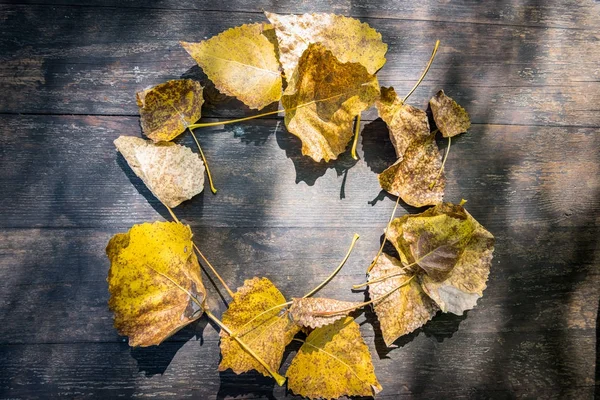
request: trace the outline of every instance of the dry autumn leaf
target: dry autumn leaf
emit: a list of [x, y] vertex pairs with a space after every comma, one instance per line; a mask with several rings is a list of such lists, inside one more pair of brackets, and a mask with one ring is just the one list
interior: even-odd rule
[[320, 13], [299, 15], [284, 15], [266, 12], [266, 16], [275, 28], [279, 46], [280, 60], [289, 84], [293, 79], [294, 73], [304, 52], [311, 43], [320, 43], [331, 52], [342, 63], [359, 63], [363, 65], [369, 74], [374, 74], [386, 63], [385, 54], [387, 50], [387, 46], [382, 40], [381, 34], [367, 24], [356, 19], [333, 14]]
[[152, 193], [164, 204], [169, 207], [174, 208], [182, 202], [191, 198], [203, 190], [205, 168], [201, 159], [187, 147], [169, 142], [153, 143], [140, 138], [129, 136], [119, 136], [114, 143], [136, 175], [141, 178]]
[[268, 24], [257, 23], [244, 25], [229, 29], [210, 39], [197, 43], [180, 42], [182, 46], [194, 59], [203, 70], [218, 90], [230, 96], [234, 96], [253, 109], [260, 109], [280, 99], [282, 94], [282, 78], [274, 44], [269, 39], [265, 31], [272, 31], [272, 27]]
[[419, 276], [419, 281], [426, 294], [439, 306], [442, 311], [462, 315], [464, 311], [473, 308], [485, 288], [490, 269], [494, 243], [493, 235], [486, 230], [461, 206], [448, 203], [443, 203], [420, 214], [404, 216], [393, 221], [386, 235], [401, 255], [402, 261], [410, 265], [418, 265], [423, 271]]
[[203, 89], [199, 83], [190, 79], [171, 80], [137, 93], [137, 103], [140, 109], [141, 126], [144, 134], [155, 142], [172, 140], [186, 130], [188, 126], [200, 119], [203, 101]]
[[419, 109], [404, 103], [398, 96], [393, 87], [387, 88], [382, 86], [381, 91], [381, 97], [376, 103], [379, 116], [388, 125], [390, 139], [395, 149], [397, 157], [401, 160], [411, 143], [417, 140], [428, 139], [431, 135], [429, 124], [425, 113]]
[[361, 303], [342, 301], [325, 298], [309, 298], [293, 298], [291, 306], [289, 310], [290, 315], [296, 324], [304, 327], [317, 328], [333, 323], [338, 320], [347, 316], [352, 311], [361, 305]]
[[470, 128], [471, 124], [469, 116], [465, 109], [445, 94], [443, 90], [440, 90], [429, 102], [435, 122], [437, 127], [444, 137], [452, 137], [467, 131]]
[[343, 396], [372, 396], [382, 390], [381, 386], [376, 378], [369, 350], [361, 336], [358, 324], [350, 316], [331, 324], [312, 331], [292, 361], [286, 373], [289, 389], [299, 395], [312, 398], [321, 398], [328, 399]]
[[374, 309], [377, 315], [384, 340], [388, 347], [401, 336], [409, 333], [422, 326], [433, 317], [438, 310], [436, 305], [423, 291], [419, 283], [411, 277], [415, 274], [414, 268], [404, 268], [400, 260], [383, 253], [369, 273], [369, 294], [371, 298], [380, 298], [383, 299], [374, 303]]
[[[428, 205], [434, 205], [442, 202], [445, 188], [445, 175], [441, 172], [442, 160], [433, 134], [429, 138], [412, 141], [402, 158], [382, 172], [378, 178], [382, 188], [393, 195], [400, 196], [405, 203], [415, 207], [422, 207]], [[437, 182], [433, 187], [430, 182]]]
[[[435, 134], [431, 133], [426, 113], [421, 110], [402, 102], [395, 92], [393, 88], [382, 88], [381, 99], [376, 103], [379, 115], [388, 125], [391, 140], [396, 150], [398, 160], [379, 175], [379, 181], [382, 188], [390, 193], [401, 197], [403, 201], [412, 206], [419, 207], [438, 204], [442, 202], [446, 180], [442, 170], [441, 173], [442, 161], [435, 139]], [[437, 183], [432, 186], [430, 182]]]
[[[268, 278], [254, 278], [246, 281], [234, 294], [233, 299], [222, 318], [223, 323], [231, 329], [232, 333], [243, 341], [274, 371], [278, 370], [286, 347], [300, 328], [291, 321], [284, 306], [286, 302], [284, 297]], [[253, 357], [247, 352], [226, 332], [221, 331], [221, 345], [222, 358], [218, 371], [223, 371], [229, 368], [238, 374], [252, 370], [256, 370], [267, 377], [272, 375]]]
[[376, 77], [368, 73], [362, 65], [357, 63], [342, 63], [336, 59], [334, 55], [321, 44], [311, 44], [303, 54], [300, 60], [294, 81], [296, 85], [287, 88], [281, 101], [286, 111], [285, 122], [287, 129], [302, 140], [302, 154], [310, 156], [316, 161], [336, 159], [346, 148], [353, 135], [353, 118], [367, 108], [379, 97], [379, 87]]
[[128, 336], [130, 346], [144, 346], [157, 345], [183, 327], [202, 315], [206, 293], [201, 279], [199, 263], [193, 251], [192, 234], [189, 227], [173, 222], [156, 222], [135, 225], [126, 233], [116, 234], [110, 241], [106, 249], [111, 265], [107, 279], [110, 293], [109, 307], [115, 315], [114, 324], [120, 334]]

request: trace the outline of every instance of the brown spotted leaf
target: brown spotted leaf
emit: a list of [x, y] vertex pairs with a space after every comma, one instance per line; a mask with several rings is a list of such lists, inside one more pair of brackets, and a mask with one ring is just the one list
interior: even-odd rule
[[381, 97], [376, 103], [377, 110], [380, 118], [387, 124], [391, 141], [395, 149], [398, 159], [403, 159], [404, 154], [412, 142], [427, 139], [431, 136], [429, 124], [425, 113], [419, 109], [402, 102], [402, 99], [398, 97], [393, 87], [387, 88], [382, 86], [381, 91]]
[[296, 394], [304, 397], [329, 399], [344, 396], [373, 396], [382, 389], [375, 375], [370, 353], [361, 336], [358, 324], [350, 317], [346, 317], [332, 324], [313, 330], [292, 361], [286, 373], [289, 389]]
[[[227, 311], [223, 314], [222, 321], [227, 327], [275, 371], [279, 369], [285, 348], [300, 328], [292, 322], [284, 305], [286, 301], [284, 297], [268, 278], [254, 278], [245, 281], [243, 286], [236, 291]], [[238, 374], [252, 370], [256, 370], [266, 376], [271, 376], [267, 370], [252, 356], [247, 352], [228, 334], [221, 330], [221, 345], [222, 358], [218, 371], [223, 371], [229, 368]]]
[[293, 298], [293, 303], [289, 310], [290, 315], [296, 324], [304, 327], [317, 328], [333, 323], [338, 320], [345, 317], [356, 308], [360, 306], [360, 303], [343, 301], [325, 298], [310, 298]]
[[375, 281], [369, 284], [369, 294], [371, 298], [382, 298], [382, 300], [374, 302], [374, 307], [386, 345], [390, 346], [393, 342], [401, 336], [409, 333], [422, 326], [433, 317], [438, 310], [436, 305], [423, 291], [418, 281], [412, 278], [415, 272], [412, 268], [404, 268], [400, 260], [383, 253], [369, 273], [369, 281]]
[[144, 134], [155, 142], [172, 140], [186, 130], [188, 126], [200, 119], [203, 101], [203, 89], [199, 83], [190, 79], [171, 80], [137, 93], [137, 103], [140, 109], [141, 126]]
[[[412, 140], [405, 151], [402, 158], [382, 172], [378, 177], [380, 185], [383, 189], [392, 194], [401, 197], [403, 201], [412, 206], [419, 207], [438, 204], [442, 202], [446, 180], [443, 171], [440, 175], [442, 160], [435, 139], [435, 135], [431, 134], [427, 137]], [[435, 181], [435, 185], [430, 184]]]
[[292, 80], [294, 73], [305, 50], [313, 43], [320, 43], [331, 52], [342, 63], [359, 63], [363, 65], [369, 74], [374, 74], [386, 63], [385, 54], [388, 46], [382, 41], [382, 35], [368, 25], [356, 19], [333, 14], [320, 13], [299, 15], [284, 15], [266, 12], [266, 16], [275, 28], [279, 46], [280, 58], [288, 83]]
[[379, 87], [376, 77], [368, 73], [362, 65], [357, 63], [342, 63], [336, 59], [334, 55], [321, 44], [311, 44], [303, 54], [296, 71], [295, 86], [288, 86], [282, 99], [282, 103], [286, 111], [285, 122], [287, 129], [302, 140], [302, 154], [310, 156], [316, 161], [336, 159], [346, 148], [353, 135], [353, 125], [354, 117], [367, 108], [379, 97]]
[[[379, 175], [379, 181], [382, 188], [390, 193], [401, 197], [407, 204], [417, 207], [437, 204], [442, 201], [444, 193], [445, 179], [443, 172], [439, 174], [442, 163], [438, 148], [435, 139], [435, 134], [431, 134], [426, 112], [405, 103], [398, 97], [393, 88], [382, 87], [381, 92], [381, 97], [376, 104], [379, 115], [388, 125], [390, 137], [399, 160]], [[431, 185], [435, 180], [435, 186]]]
[[153, 143], [140, 138], [129, 136], [120, 136], [114, 143], [136, 175], [140, 177], [153, 194], [164, 204], [173, 209], [182, 202], [191, 198], [203, 190], [205, 166], [199, 156], [191, 151], [188, 147], [168, 142]]
[[189, 227], [175, 222], [157, 222], [135, 225], [126, 233], [117, 234], [109, 241], [106, 251], [111, 264], [107, 280], [110, 294], [109, 307], [114, 312], [114, 324], [120, 334], [129, 336], [129, 345], [134, 346], [144, 346], [157, 345], [183, 327], [202, 315], [206, 293], [200, 275], [200, 267], [193, 251], [192, 234]]
[[470, 128], [471, 124], [469, 116], [465, 109], [445, 94], [443, 90], [440, 90], [429, 102], [435, 122], [437, 127], [444, 137], [452, 137], [467, 131]]
[[450, 312], [461, 315], [464, 311], [473, 308], [485, 288], [491, 264], [494, 242], [493, 236], [486, 230], [461, 206], [448, 203], [443, 203], [420, 214], [406, 215], [393, 221], [386, 235], [401, 255], [403, 261], [410, 265], [417, 265], [425, 272], [419, 275], [419, 280], [425, 293], [438, 305], [443, 312]]
[[203, 70], [218, 90], [230, 96], [234, 96], [251, 108], [260, 109], [280, 99], [282, 94], [282, 78], [274, 44], [269, 40], [267, 31], [272, 31], [271, 25], [256, 23], [231, 28], [210, 39], [197, 43], [180, 42]]

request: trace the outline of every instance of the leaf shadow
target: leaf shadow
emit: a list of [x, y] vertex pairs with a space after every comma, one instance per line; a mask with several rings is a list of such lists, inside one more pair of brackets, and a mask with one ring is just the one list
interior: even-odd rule
[[168, 220], [172, 219], [166, 208], [154, 195], [148, 188], [142, 180], [134, 173], [121, 153], [117, 151], [117, 163], [129, 180], [130, 182], [135, 188], [146, 200], [154, 209], [157, 213], [161, 215], [164, 219]]
[[[121, 153], [117, 152], [117, 163], [134, 187], [146, 200], [153, 208], [158, 213], [166, 220], [171, 220], [172, 218], [167, 209], [154, 195], [140, 178], [134, 173]], [[177, 206], [176, 214], [180, 220], [186, 219], [187, 215], [194, 215], [194, 218], [198, 218], [198, 214], [201, 218], [204, 205], [204, 193], [208, 190], [207, 182], [205, 182], [205, 188], [201, 193], [186, 201]]]
[[242, 398], [257, 398], [276, 399], [274, 394], [275, 382], [273, 378], [264, 376], [256, 371], [247, 372], [239, 375], [229, 369], [218, 373], [221, 383], [216, 397], [217, 399]]
[[397, 159], [396, 153], [390, 139], [387, 126], [381, 118], [377, 118], [376, 120], [364, 125], [361, 133], [363, 154], [364, 160], [373, 173], [379, 174], [394, 163]]
[[203, 345], [203, 333], [208, 323], [207, 317], [203, 317], [182, 328], [166, 341], [157, 346], [129, 348], [131, 355], [137, 362], [139, 372], [143, 372], [145, 376], [150, 377], [158, 374], [163, 375], [176, 354], [188, 341], [194, 337], [200, 341], [200, 345]]
[[[328, 162], [323, 161], [316, 163], [311, 157], [302, 155], [301, 150], [302, 145], [300, 139], [284, 130], [278, 130], [276, 134], [277, 142], [280, 148], [286, 152], [286, 157], [293, 161], [296, 173], [296, 183], [303, 182], [310, 186], [314, 185], [317, 179], [324, 175], [330, 169], [335, 169], [337, 176], [341, 176], [358, 162], [352, 158], [349, 150], [343, 153], [335, 160]], [[345, 191], [342, 188], [341, 197]]]

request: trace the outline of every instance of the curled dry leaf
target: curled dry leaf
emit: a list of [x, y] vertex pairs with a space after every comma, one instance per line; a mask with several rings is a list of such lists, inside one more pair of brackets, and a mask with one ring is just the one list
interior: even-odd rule
[[203, 89], [199, 82], [189, 79], [171, 80], [137, 93], [137, 103], [140, 109], [141, 126], [144, 134], [155, 142], [172, 140], [186, 130], [188, 126], [200, 119], [203, 101]]
[[346, 148], [353, 135], [353, 118], [367, 108], [379, 97], [379, 87], [376, 77], [368, 73], [360, 63], [342, 63], [336, 59], [334, 55], [321, 44], [311, 44], [303, 54], [300, 60], [294, 81], [296, 85], [287, 88], [281, 101], [286, 111], [285, 122], [287, 129], [302, 140], [302, 154], [308, 155], [316, 161], [336, 159]]
[[338, 320], [347, 316], [354, 309], [360, 306], [361, 303], [342, 301], [325, 298], [310, 298], [293, 298], [293, 303], [289, 310], [290, 315], [296, 324], [304, 327], [317, 328], [333, 323]]
[[161, 202], [169, 207], [174, 208], [182, 202], [191, 198], [203, 190], [205, 166], [199, 156], [191, 151], [188, 147], [169, 142], [153, 143], [140, 138], [129, 136], [121, 136], [114, 141], [117, 149], [123, 156], [136, 175], [141, 178], [148, 188]]
[[346, 317], [331, 324], [312, 331], [292, 361], [286, 375], [288, 379], [288, 386], [290, 390], [299, 395], [312, 398], [321, 398], [328, 399], [343, 396], [372, 396], [382, 390], [381, 386], [376, 378], [369, 350], [361, 336], [358, 324], [350, 317]]
[[260, 109], [280, 99], [282, 94], [282, 78], [274, 44], [269, 39], [268, 31], [272, 31], [272, 27], [267, 24], [258, 23], [245, 25], [229, 29], [210, 39], [197, 43], [180, 42], [182, 46], [194, 59], [203, 70], [218, 90], [230, 96], [234, 96], [253, 109]]
[[437, 306], [423, 291], [418, 281], [411, 278], [415, 271], [411, 268], [404, 268], [399, 260], [384, 253], [380, 257], [369, 273], [369, 281], [375, 281], [369, 284], [369, 293], [371, 298], [381, 298], [383, 299], [374, 303], [374, 309], [377, 315], [384, 340], [387, 346], [391, 345], [396, 339], [415, 330], [423, 325], [433, 317], [438, 310]]
[[311, 43], [320, 43], [332, 52], [335, 57], [342, 63], [359, 63], [363, 65], [369, 74], [374, 74], [386, 63], [385, 55], [388, 46], [382, 41], [382, 35], [365, 23], [361, 23], [359, 20], [333, 14], [324, 14], [284, 15], [266, 12], [266, 16], [275, 28], [277, 39], [279, 44], [280, 60], [289, 84], [293, 79], [294, 73], [304, 52]]
[[418, 275], [423, 290], [439, 306], [442, 311], [462, 315], [464, 311], [473, 308], [485, 288], [491, 264], [494, 242], [494, 236], [484, 228], [461, 206], [448, 203], [443, 203], [420, 214], [406, 215], [393, 221], [386, 235], [401, 255], [402, 262], [417, 265], [424, 271]]
[[429, 102], [436, 125], [444, 137], [452, 137], [467, 131], [470, 128], [471, 124], [469, 116], [465, 109], [445, 94], [443, 90], [440, 90]]
[[193, 251], [192, 234], [189, 227], [173, 222], [156, 222], [135, 225], [126, 233], [117, 234], [110, 240], [106, 249], [111, 265], [107, 279], [110, 293], [109, 308], [114, 312], [114, 325], [120, 334], [129, 336], [129, 345], [134, 346], [144, 346], [157, 345], [184, 326], [202, 315], [206, 293], [201, 279], [198, 261]]
[[393, 87], [387, 88], [381, 86], [381, 97], [376, 103], [379, 116], [388, 125], [390, 139], [395, 149], [398, 159], [403, 159], [404, 154], [412, 142], [419, 140], [428, 139], [431, 135], [429, 124], [425, 113], [419, 109], [404, 103], [398, 96]]
[[[278, 307], [286, 302], [284, 297], [268, 278], [254, 278], [245, 281], [243, 286], [237, 289], [227, 311], [223, 314], [222, 322], [231, 329], [232, 333], [242, 340], [274, 371], [278, 370], [286, 347], [300, 328], [291, 321], [285, 307]], [[252, 370], [256, 370], [266, 376], [270, 376], [269, 372], [253, 357], [248, 353], [229, 335], [221, 330], [221, 345], [222, 358], [219, 368], [219, 372], [230, 368], [237, 374]]]
[[[380, 100], [376, 103], [379, 115], [387, 123], [390, 133], [390, 137], [399, 159], [379, 175], [379, 181], [382, 188], [390, 193], [401, 197], [404, 202], [415, 207], [438, 204], [442, 201], [445, 187], [445, 175], [440, 171], [442, 164], [442, 159], [435, 141], [435, 134], [431, 134], [426, 113], [421, 110], [402, 102], [396, 94], [393, 88], [382, 88], [382, 95]], [[433, 187], [429, 184], [435, 181], [436, 183]]]

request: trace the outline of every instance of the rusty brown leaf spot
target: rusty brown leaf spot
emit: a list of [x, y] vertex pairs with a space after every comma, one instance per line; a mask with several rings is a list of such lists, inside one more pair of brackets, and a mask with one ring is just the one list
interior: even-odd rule
[[443, 90], [440, 90], [429, 102], [435, 122], [437, 127], [444, 137], [452, 137], [467, 131], [470, 128], [471, 124], [469, 116], [465, 109], [445, 94]]
[[191, 79], [184, 79], [180, 80], [171, 80], [137, 93], [137, 103], [140, 110], [141, 125], [144, 134], [155, 142], [172, 140], [186, 130], [188, 126], [200, 119], [203, 101], [203, 90], [201, 84]]
[[333, 323], [339, 319], [343, 318], [360, 305], [360, 303], [343, 301], [325, 298], [312, 298], [292, 298], [293, 303], [289, 311], [291, 316], [295, 323], [301, 326], [313, 328], [318, 328]]

